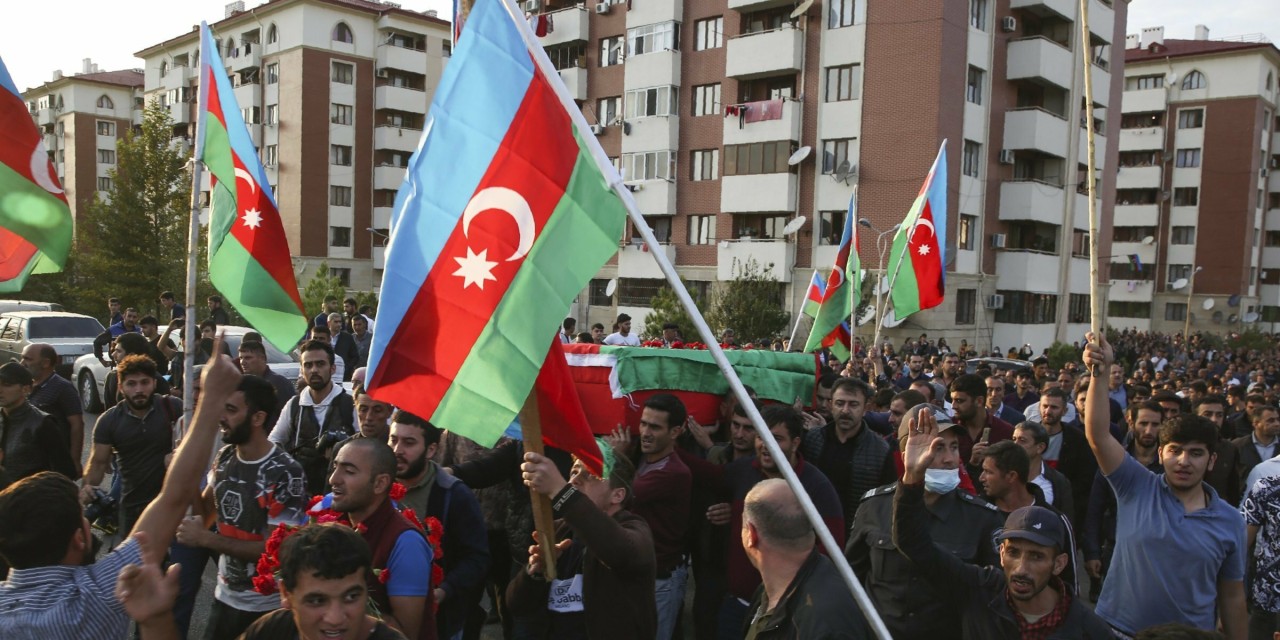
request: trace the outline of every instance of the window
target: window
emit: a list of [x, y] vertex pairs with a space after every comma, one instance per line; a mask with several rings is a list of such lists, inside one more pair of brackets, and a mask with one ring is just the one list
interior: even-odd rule
[[695, 21], [695, 51], [719, 48], [723, 46], [723, 17], [719, 16], [716, 17]]
[[96, 104], [97, 108], [104, 109], [114, 109], [114, 104], [110, 97], [104, 94], [98, 98]]
[[1194, 226], [1175, 226], [1171, 228], [1171, 236], [1170, 243], [1176, 245], [1191, 245], [1195, 243], [1196, 229]]
[[853, 64], [826, 68], [826, 82], [824, 98], [824, 102], [833, 102], [860, 99], [860, 82], [861, 70], [860, 65]]
[[1110, 301], [1108, 305], [1108, 316], [1129, 318], [1150, 319], [1151, 315], [1151, 303], [1147, 302], [1117, 301]]
[[112, 179], [109, 177], [97, 177], [97, 190], [105, 192], [111, 190], [112, 186]]
[[272, 63], [267, 65], [266, 70], [266, 85], [274, 84], [278, 83], [279, 63]]
[[330, 161], [332, 165], [350, 166], [352, 163], [352, 147], [344, 145], [331, 145]]
[[1146, 113], [1139, 113], [1123, 114], [1121, 120], [1121, 129], [1132, 129], [1164, 126], [1164, 112], [1148, 112]]
[[987, 31], [987, 0], [969, 0], [969, 26], [983, 31]]
[[776, 239], [784, 237], [783, 230], [788, 220], [788, 216], [777, 214], [748, 214], [733, 216], [733, 225], [736, 232], [735, 238], [760, 239]]
[[579, 68], [586, 68], [586, 59], [587, 51], [586, 44], [582, 42], [575, 42], [547, 48], [545, 50], [555, 69], [560, 70]]
[[1114, 281], [1122, 280], [1145, 281], [1154, 280], [1156, 269], [1148, 265], [1140, 265], [1137, 254], [1130, 254], [1126, 262], [1107, 262], [1110, 271], [1109, 280]]
[[847, 215], [847, 210], [820, 211], [817, 220], [818, 241], [820, 245], [829, 246], [838, 246], [842, 241], [845, 222]]
[[597, 99], [597, 111], [598, 123], [605, 126], [609, 126], [617, 121], [621, 115], [621, 96], [613, 96]]
[[329, 270], [331, 278], [336, 278], [343, 287], [349, 287], [351, 283], [350, 273], [352, 269], [348, 268], [330, 268]]
[[[671, 216], [646, 216], [644, 220], [658, 242], [664, 244], [670, 243], [671, 239]], [[641, 234], [637, 231], [633, 225], [631, 237], [635, 239], [641, 238]]]
[[330, 185], [330, 194], [329, 205], [336, 206], [348, 207], [352, 205], [352, 195], [353, 191], [352, 187], [345, 186]]
[[974, 250], [977, 227], [977, 216], [960, 214], [959, 219], [959, 225], [957, 233], [957, 248], [961, 250]]
[[353, 121], [353, 107], [350, 105], [346, 105], [331, 103], [331, 112], [330, 119], [332, 124], [347, 125], [351, 125]]
[[725, 156], [723, 176], [752, 175], [787, 172], [789, 168], [787, 161], [792, 152], [790, 141], [776, 141], [771, 142], [730, 145], [724, 147]]
[[1120, 152], [1119, 157], [1119, 166], [1128, 168], [1137, 167], [1148, 167], [1155, 166], [1158, 162], [1159, 151], [1146, 150], [1140, 151], [1128, 151]]
[[601, 38], [600, 66], [605, 67], [622, 64], [624, 60], [623, 38], [620, 36]]
[[822, 174], [833, 174], [844, 162], [851, 162], [849, 151], [850, 146], [854, 139], [839, 139], [835, 140], [824, 140], [822, 146]]
[[332, 65], [331, 81], [336, 83], [347, 84], [353, 84], [354, 80], [354, 65], [335, 61]]
[[1198, 187], [1180, 187], [1174, 189], [1173, 196], [1174, 206], [1196, 206], [1198, 203]]
[[1144, 205], [1157, 204], [1159, 193], [1157, 189], [1117, 189], [1116, 196], [1116, 202], [1117, 206]]
[[273, 44], [278, 42], [278, 30], [275, 24], [271, 24], [268, 29], [266, 42], [269, 44]]
[[278, 123], [279, 104], [270, 104], [265, 107], [263, 122], [265, 124], [273, 125]]
[[695, 150], [691, 152], [691, 181], [699, 181], [714, 180], [718, 179], [718, 171], [719, 149], [710, 149], [708, 150]]
[[982, 156], [982, 144], [965, 139], [963, 148], [962, 167], [962, 171], [963, 175], [975, 178], [979, 178], [981, 174]]
[[335, 247], [351, 247], [351, 227], [342, 227], [330, 226], [330, 246]]
[[956, 302], [955, 325], [971, 325], [975, 323], [976, 311], [977, 289], [958, 289], [956, 292]]
[[1189, 280], [1192, 274], [1192, 266], [1188, 264], [1170, 264], [1168, 267], [1167, 283], [1172, 290], [1172, 283], [1184, 279]]
[[1265, 239], [1264, 244], [1268, 247], [1280, 247], [1280, 231], [1269, 230], [1265, 232]]
[[606, 279], [592, 279], [588, 285], [588, 304], [592, 306], [611, 306], [613, 302], [612, 296], [605, 294], [610, 280]]
[[831, 29], [851, 26], [854, 22], [854, 16], [855, 0], [828, 0], [828, 14], [827, 27]]
[[1017, 221], [1007, 223], [1007, 249], [1035, 252], [1054, 255], [1058, 253], [1058, 242], [1059, 226], [1051, 224], [1038, 222]]
[[651, 301], [667, 284], [663, 278], [650, 279], [628, 278], [619, 278], [617, 287], [618, 305], [624, 306], [647, 307], [651, 305]]
[[263, 164], [267, 167], [272, 167], [276, 165], [278, 161], [278, 146], [273, 144], [271, 145], [265, 145], [263, 148]]
[[1117, 226], [1113, 228], [1113, 242], [1141, 242], [1148, 237], [1154, 237], [1155, 233], [1155, 227], [1145, 226]]
[[350, 27], [344, 22], [339, 22], [334, 28], [331, 35], [331, 40], [337, 42], [352, 44], [353, 42], [353, 33]]
[[979, 105], [983, 104], [983, 90], [985, 78], [985, 72], [977, 67], [969, 65], [966, 88], [966, 98], [968, 102]]
[[663, 179], [669, 179], [673, 177], [675, 160], [671, 151], [658, 151], [623, 154], [622, 159], [623, 167], [622, 176], [625, 181], [633, 181]]
[[713, 84], [703, 85], [694, 87], [693, 111], [692, 116], [719, 115], [721, 103], [721, 84]]
[[628, 56], [634, 56], [663, 51], [671, 51], [678, 50], [678, 40], [679, 32], [677, 23], [673, 22], [662, 23], [627, 29], [627, 52]]
[[1280, 192], [1273, 192], [1268, 195], [1268, 209], [1280, 209]]
[[787, 75], [748, 80], [739, 82], [739, 92], [740, 102], [752, 102], [768, 100], [787, 99], [793, 98], [796, 94], [796, 75]]
[[100, 121], [96, 121], [96, 127], [97, 135], [108, 136], [115, 136], [116, 132], [116, 126], [114, 122], [108, 121]]
[[1200, 166], [1200, 156], [1201, 150], [1197, 148], [1193, 149], [1178, 149], [1176, 153], [1176, 167], [1181, 168], [1194, 168]]
[[1007, 290], [1000, 290], [996, 292], [1004, 297], [1004, 307], [995, 311], [995, 322], [1002, 323], [1025, 324], [1053, 324], [1056, 320], [1056, 308], [1058, 299], [1056, 295]]
[[1187, 109], [1179, 111], [1178, 118], [1178, 129], [1202, 128], [1204, 119], [1204, 109]]
[[1193, 90], [1204, 89], [1207, 85], [1206, 78], [1202, 72], [1197, 70], [1191, 72], [1183, 78], [1181, 88], [1185, 90]]
[[626, 103], [625, 115], [627, 119], [655, 116], [666, 116], [678, 114], [678, 88], [671, 86], [663, 86], [627, 91], [625, 95]]
[[97, 162], [100, 164], [115, 164], [116, 158], [116, 153], [114, 150], [100, 149], [97, 152]]
[[692, 215], [688, 217], [688, 235], [687, 244], [692, 245], [709, 245], [715, 242], [715, 215]]
[[1132, 77], [1126, 79], [1125, 90], [1140, 90], [1159, 89], [1165, 87], [1165, 76], [1161, 74], [1148, 75]]
[[1164, 318], [1167, 321], [1186, 321], [1187, 306], [1186, 303], [1172, 303], [1166, 303]]
[[1079, 324], [1091, 323], [1091, 298], [1089, 294], [1077, 294], [1073, 293], [1069, 295], [1068, 306], [1068, 323]]
[[159, 76], [162, 78], [166, 77], [169, 69], [169, 65], [167, 61], [162, 61], [159, 68]]
[[260, 124], [260, 115], [261, 113], [259, 108], [255, 106], [256, 107], [246, 107], [241, 109], [242, 120], [247, 124]]

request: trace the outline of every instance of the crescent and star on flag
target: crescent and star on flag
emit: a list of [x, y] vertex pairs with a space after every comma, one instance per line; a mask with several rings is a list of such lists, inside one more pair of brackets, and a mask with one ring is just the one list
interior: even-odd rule
[[[489, 187], [478, 192], [469, 202], [462, 215], [462, 230], [464, 238], [468, 238], [468, 233], [472, 220], [483, 211], [499, 210], [508, 214], [514, 220], [518, 235], [518, 241], [514, 252], [503, 261], [510, 262], [523, 258], [531, 248], [536, 234], [534, 217], [529, 204], [519, 193], [505, 187]], [[468, 244], [465, 257], [453, 257], [459, 267], [452, 275], [463, 278], [463, 289], [473, 285], [482, 290], [486, 281], [496, 281], [493, 271], [500, 262], [488, 260], [488, 248], [481, 249], [477, 254]]]
[[[262, 213], [255, 207], [251, 206], [242, 211], [242, 219], [245, 226], [254, 229], [258, 229], [262, 222]], [[255, 180], [247, 170], [236, 167], [235, 174], [238, 180], [243, 178], [249, 187], [252, 194], [256, 194], [257, 189]]]
[[923, 226], [928, 227], [931, 234], [936, 238], [936, 230], [931, 220], [921, 215], [912, 227], [911, 236], [911, 241], [916, 247], [917, 253], [922, 256], [927, 256], [931, 251], [931, 245], [925, 242], [925, 239], [917, 240], [917, 232], [919, 228]]

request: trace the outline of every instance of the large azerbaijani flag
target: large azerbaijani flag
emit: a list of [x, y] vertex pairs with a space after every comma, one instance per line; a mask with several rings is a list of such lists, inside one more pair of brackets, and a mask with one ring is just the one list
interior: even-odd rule
[[[540, 47], [532, 51], [521, 34], [529, 28], [505, 0], [480, 0], [468, 16], [466, 31], [437, 88], [420, 146], [410, 159], [406, 178], [395, 204], [367, 381], [372, 396], [430, 419], [434, 423], [487, 446], [496, 442], [526, 402], [572, 300], [617, 250], [627, 211], [609, 185], [620, 180], [574, 106]], [[542, 421], [547, 443], [579, 454], [582, 448], [558, 443], [555, 424]]]
[[945, 140], [917, 197], [894, 238], [887, 273], [891, 274], [891, 296], [894, 316], [901, 319], [921, 310], [938, 306], [943, 301], [945, 290], [945, 246], [947, 235], [947, 175], [946, 144]]
[[62, 271], [71, 247], [74, 231], [72, 217], [65, 194], [60, 185], [41, 135], [4, 63], [0, 59], [0, 293], [21, 291], [29, 275]]
[[201, 33], [198, 142], [195, 154], [211, 174], [211, 194], [208, 259], [210, 280], [231, 305], [267, 340], [282, 351], [289, 351], [305, 333], [308, 326], [295, 278], [288, 244], [273, 193], [246, 127], [222, 61], [207, 24], [201, 23]]
[[856, 217], [857, 189], [855, 185], [851, 199], [836, 257], [804, 350], [810, 352], [823, 348], [830, 348], [836, 356], [842, 359], [848, 358], [851, 352], [851, 333], [848, 321], [860, 301], [861, 291], [861, 269], [859, 256]]

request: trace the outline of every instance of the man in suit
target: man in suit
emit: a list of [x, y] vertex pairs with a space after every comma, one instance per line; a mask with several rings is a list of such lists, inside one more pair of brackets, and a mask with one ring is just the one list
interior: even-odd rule
[[331, 343], [336, 354], [344, 359], [345, 365], [342, 382], [350, 381], [352, 375], [359, 364], [359, 348], [352, 335], [344, 330], [344, 324], [342, 314], [334, 312], [328, 316], [328, 326]]
[[[1249, 476], [1253, 468], [1261, 462], [1277, 455], [1280, 449], [1277, 445], [1277, 436], [1280, 436], [1280, 411], [1275, 406], [1261, 405], [1253, 408], [1248, 415], [1253, 432], [1230, 441], [1238, 452], [1237, 467], [1238, 475], [1242, 482]], [[1242, 485], [1241, 495], [1247, 494], [1250, 488]]]
[[997, 374], [986, 377], [987, 401], [987, 407], [989, 412], [1006, 422], [1015, 425], [1021, 422], [1025, 419], [1022, 413], [1004, 403], [1004, 399], [1007, 393], [1007, 384], [1005, 379]]

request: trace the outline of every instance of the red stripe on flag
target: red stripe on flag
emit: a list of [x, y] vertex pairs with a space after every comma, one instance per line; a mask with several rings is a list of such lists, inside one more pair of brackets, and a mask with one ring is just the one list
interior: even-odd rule
[[[277, 208], [245, 166], [233, 147], [231, 153], [237, 176], [235, 188], [237, 199], [237, 219], [232, 225], [231, 234], [289, 296], [299, 309], [304, 308], [296, 285], [290, 286], [294, 283], [293, 268], [289, 252], [280, 250], [289, 246]], [[211, 180], [216, 184], [216, 179], [211, 176]]]
[[567, 363], [565, 353], [558, 336], [553, 336], [549, 351], [535, 382], [541, 428], [544, 442], [578, 457], [591, 472], [598, 476], [602, 475], [603, 462]]
[[[491, 208], [476, 215], [465, 234], [460, 219], [455, 228], [438, 230], [450, 235], [386, 349], [370, 386], [378, 390], [378, 399], [397, 405], [418, 407], [417, 412], [429, 416], [439, 404], [526, 258], [508, 259], [516, 253], [520, 234], [512, 215]], [[490, 188], [507, 188], [520, 194], [526, 200], [533, 218], [535, 242], [564, 194], [579, 152], [568, 115], [541, 73], [536, 71], [503, 141], [476, 190], [476, 195]], [[495, 279], [469, 283], [457, 273], [470, 255], [473, 262], [482, 254], [485, 261], [497, 264], [489, 271]]]
[[931, 201], [925, 200], [924, 205], [906, 248], [909, 252], [916, 281], [921, 309], [933, 308], [942, 302], [945, 292], [941, 260], [940, 243], [933, 224], [934, 219]]
[[[34, 184], [40, 184], [33, 175], [33, 170], [38, 168], [46, 172], [45, 179], [60, 187], [53, 164], [47, 157], [47, 150], [42, 148], [42, 135], [33, 124], [25, 103], [9, 91], [0, 90], [0, 162]], [[67, 203], [65, 193], [50, 194]], [[35, 157], [38, 152], [46, 155], [39, 158]]]

